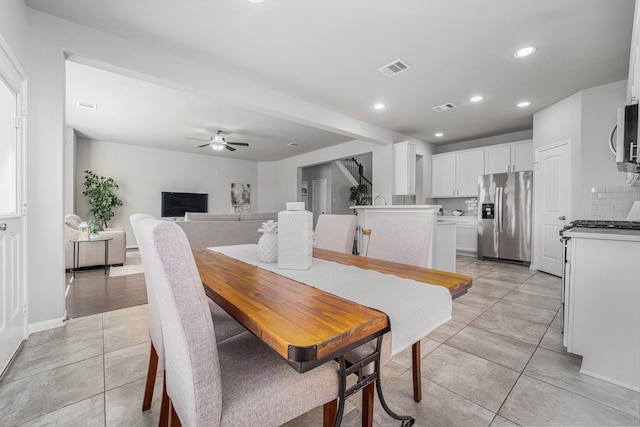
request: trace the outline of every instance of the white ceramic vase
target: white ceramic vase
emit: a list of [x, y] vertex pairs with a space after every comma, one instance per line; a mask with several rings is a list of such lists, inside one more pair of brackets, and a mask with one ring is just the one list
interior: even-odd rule
[[260, 238], [258, 242], [257, 255], [259, 260], [266, 263], [274, 263], [277, 261], [278, 251], [278, 235], [274, 232], [265, 232]]

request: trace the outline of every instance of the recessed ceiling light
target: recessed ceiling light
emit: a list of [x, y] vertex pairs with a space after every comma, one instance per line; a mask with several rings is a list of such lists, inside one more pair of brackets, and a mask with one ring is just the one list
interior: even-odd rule
[[469, 99], [470, 102], [479, 102], [483, 100], [484, 98], [485, 97], [481, 95], [477, 95], [470, 98]]
[[378, 103], [374, 105], [373, 108], [377, 110], [381, 110], [386, 108], [386, 105], [382, 103]]
[[521, 101], [523, 102], [519, 102], [516, 106], [520, 108], [522, 108], [527, 107], [531, 105], [531, 102], [529, 101]]
[[261, 3], [265, 0], [248, 0], [249, 2], [254, 3]]
[[536, 48], [532, 46], [528, 46], [521, 49], [515, 52], [513, 56], [516, 58], [523, 58], [528, 56], [532, 54], [536, 51]]
[[438, 132], [433, 135], [436, 137], [442, 137], [444, 134], [442, 132]]

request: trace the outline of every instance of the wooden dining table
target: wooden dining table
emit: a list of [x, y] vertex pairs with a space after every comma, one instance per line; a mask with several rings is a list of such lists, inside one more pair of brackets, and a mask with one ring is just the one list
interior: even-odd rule
[[[335, 359], [340, 363], [340, 385], [338, 406], [333, 414], [325, 414], [325, 420], [335, 417], [336, 425], [340, 424], [346, 398], [363, 389], [372, 390], [375, 383], [381, 404], [387, 413], [407, 426], [413, 425], [413, 417], [396, 414], [386, 405], [380, 383], [380, 357], [382, 336], [391, 330], [389, 318], [385, 313], [208, 249], [196, 249], [193, 253], [207, 296], [215, 302], [284, 359], [299, 372], [304, 372]], [[418, 281], [447, 287], [453, 296], [463, 294], [471, 285], [471, 278], [467, 276], [324, 250], [314, 249], [314, 258], [376, 271]], [[351, 365], [344, 361], [346, 353], [374, 339], [378, 339], [375, 351], [358, 363]], [[360, 368], [372, 363], [376, 367], [371, 375], [360, 375]], [[358, 379], [354, 385], [346, 387], [346, 376], [356, 373]], [[371, 418], [365, 423], [371, 426]], [[419, 358], [419, 341], [417, 345]]]

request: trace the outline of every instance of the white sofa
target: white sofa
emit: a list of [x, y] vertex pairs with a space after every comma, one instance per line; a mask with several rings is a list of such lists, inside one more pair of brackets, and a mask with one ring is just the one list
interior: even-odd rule
[[184, 231], [192, 249], [199, 249], [209, 247], [243, 244], [257, 243], [262, 234], [258, 230], [266, 220], [277, 220], [277, 213], [248, 213], [232, 214], [210, 213], [195, 213], [187, 212], [183, 221], [177, 221], [177, 223]]
[[[126, 254], [126, 235], [124, 229], [108, 228], [103, 231], [98, 232], [100, 237], [109, 237], [113, 239], [108, 242], [108, 265], [124, 265]], [[65, 269], [70, 270], [73, 266], [73, 244], [70, 240], [76, 240], [79, 236], [78, 226], [83, 221], [78, 215], [70, 214], [65, 216], [64, 236], [65, 240]], [[104, 243], [100, 242], [94, 243], [81, 243], [79, 254], [79, 258], [78, 267], [100, 266], [104, 266]]]

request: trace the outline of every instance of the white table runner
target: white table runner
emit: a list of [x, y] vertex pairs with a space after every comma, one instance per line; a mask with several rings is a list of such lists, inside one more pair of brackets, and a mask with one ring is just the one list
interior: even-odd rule
[[276, 263], [262, 263], [257, 257], [257, 245], [253, 244], [215, 247], [209, 249], [258, 267], [311, 286], [332, 294], [384, 312], [389, 316], [392, 332], [392, 355], [396, 355], [422, 338], [439, 326], [451, 319], [452, 299], [449, 290], [441, 286], [428, 284], [375, 271], [314, 258], [312, 267], [307, 271], [278, 269]]

